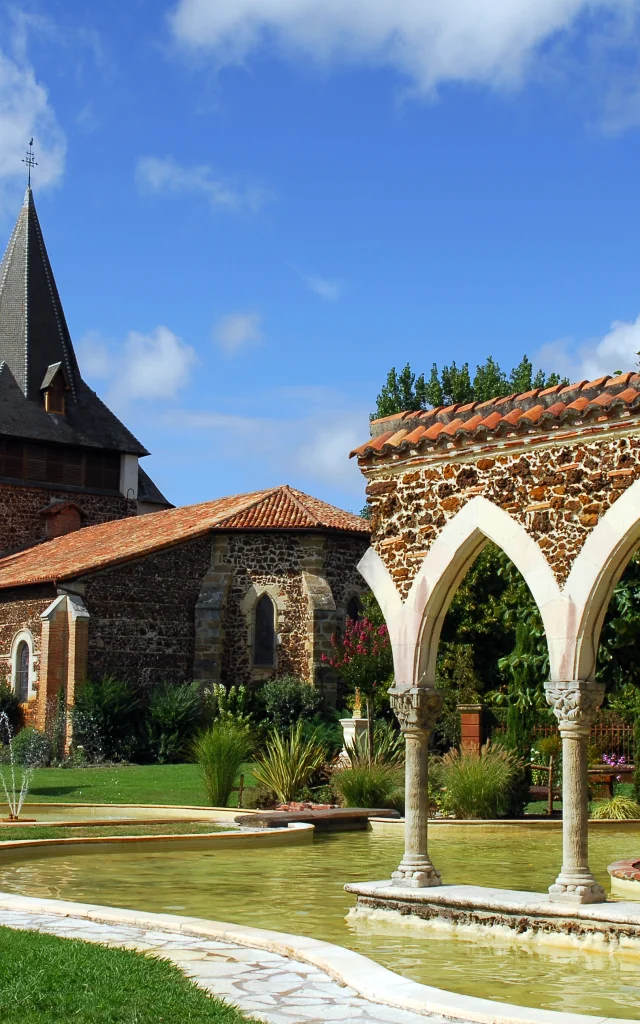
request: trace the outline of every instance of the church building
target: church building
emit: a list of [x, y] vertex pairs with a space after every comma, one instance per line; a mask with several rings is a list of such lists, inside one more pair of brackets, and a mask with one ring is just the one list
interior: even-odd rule
[[29, 187], [0, 268], [0, 668], [21, 698], [30, 722], [45, 729], [63, 686], [70, 706], [76, 689], [88, 678], [114, 675], [145, 687], [162, 680], [257, 684], [274, 675], [293, 673], [322, 688], [331, 701], [336, 683], [321, 656], [330, 650], [330, 636], [356, 614], [365, 585], [356, 568], [370, 541], [367, 522], [286, 485], [174, 509], [138, 463], [148, 452], [82, 379]]

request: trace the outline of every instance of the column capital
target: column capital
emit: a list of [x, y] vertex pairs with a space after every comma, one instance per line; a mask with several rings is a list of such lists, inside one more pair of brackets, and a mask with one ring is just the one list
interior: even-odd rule
[[594, 717], [603, 700], [605, 692], [605, 684], [588, 680], [571, 680], [569, 681], [552, 681], [545, 683], [546, 697], [558, 721], [560, 731], [577, 735], [588, 735]]
[[421, 686], [401, 687], [394, 686], [389, 691], [391, 705], [397, 717], [403, 733], [420, 732], [431, 733], [442, 707], [443, 699], [443, 694], [434, 688]]

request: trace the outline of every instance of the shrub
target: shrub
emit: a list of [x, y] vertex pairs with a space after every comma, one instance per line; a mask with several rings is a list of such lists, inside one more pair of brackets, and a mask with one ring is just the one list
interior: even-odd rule
[[[13, 737], [11, 745], [14, 763], [21, 766], [35, 768], [45, 767], [50, 764], [52, 752], [50, 739], [47, 735], [31, 727], [26, 727]], [[0, 762], [9, 764], [10, 758], [9, 744], [0, 749]]]
[[260, 784], [244, 790], [243, 799], [243, 808], [250, 809], [273, 809], [278, 802], [275, 792]]
[[154, 688], [150, 697], [147, 718], [147, 724], [150, 747], [159, 763], [169, 763], [183, 760], [197, 729], [203, 724], [204, 708], [203, 689], [201, 683], [195, 682], [180, 684], [162, 683]]
[[118, 680], [113, 677], [105, 677], [98, 681], [88, 681], [76, 691], [73, 715], [74, 736], [76, 744], [82, 745], [89, 760], [94, 761], [127, 759], [134, 752], [139, 741], [140, 697], [128, 682]]
[[403, 773], [400, 767], [388, 764], [374, 763], [370, 765], [365, 763], [335, 771], [332, 776], [332, 783], [340, 798], [342, 805], [350, 807], [371, 808], [394, 807], [401, 810], [404, 806]]
[[242, 684], [238, 686], [233, 685], [228, 688], [222, 683], [214, 684], [210, 690], [204, 691], [210, 698], [211, 717], [216, 720], [234, 722], [238, 725], [249, 727], [252, 721], [251, 705], [252, 699], [250, 691]]
[[594, 819], [613, 819], [620, 820], [640, 818], [640, 804], [627, 796], [617, 795], [609, 799], [596, 801], [591, 807], [591, 817]]
[[288, 729], [300, 720], [310, 720], [320, 709], [322, 702], [322, 695], [314, 686], [293, 675], [287, 675], [267, 681], [262, 688], [261, 695], [266, 720], [277, 729], [284, 730]]
[[274, 792], [280, 801], [285, 803], [296, 799], [315, 773], [321, 766], [325, 758], [325, 749], [313, 734], [310, 738], [304, 739], [302, 722], [298, 722], [295, 726], [291, 725], [288, 737], [284, 738], [277, 729], [273, 729], [266, 744], [266, 752], [260, 755], [252, 769], [255, 780]]
[[302, 721], [302, 733], [304, 739], [310, 739], [315, 736], [316, 741], [323, 746], [328, 760], [332, 759], [339, 754], [343, 746], [343, 731], [336, 712], [333, 718], [325, 717], [318, 713], [309, 720]]
[[251, 739], [249, 731], [245, 727], [229, 721], [216, 723], [198, 736], [193, 744], [193, 753], [200, 767], [205, 788], [211, 806], [224, 807], [228, 805], [228, 801], [242, 766], [250, 755], [251, 747]]
[[[23, 724], [24, 718], [23, 713], [18, 696], [12, 689], [5, 676], [0, 675], [0, 719], [4, 713], [7, 718], [10, 729], [14, 735]], [[6, 739], [6, 730], [1, 727], [0, 732], [2, 740]]]
[[514, 752], [487, 743], [478, 753], [451, 751], [442, 758], [438, 772], [444, 791], [445, 810], [459, 818], [495, 818], [505, 816], [509, 809], [513, 786], [522, 768], [522, 763]]

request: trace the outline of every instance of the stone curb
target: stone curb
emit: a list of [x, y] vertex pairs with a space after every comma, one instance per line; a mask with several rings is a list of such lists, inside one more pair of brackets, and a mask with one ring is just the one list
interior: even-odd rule
[[[302, 823], [291, 823], [288, 827], [271, 829], [239, 830], [210, 833], [197, 833], [177, 835], [165, 834], [160, 835], [75, 837], [42, 839], [0, 840], [0, 858], [18, 850], [41, 849], [54, 850], [59, 847], [104, 845], [170, 843], [186, 846], [214, 846], [221, 843], [227, 846], [236, 846], [253, 845], [256, 840], [263, 845], [295, 844], [312, 840], [315, 826]], [[79, 827], [85, 827], [86, 822]], [[127, 824], [133, 824], [130, 820]]]
[[312, 938], [245, 926], [176, 915], [142, 912], [67, 901], [36, 898], [0, 893], [0, 909], [61, 917], [81, 918], [109, 925], [125, 925], [235, 943], [241, 946], [266, 950], [310, 964], [322, 970], [338, 982], [355, 990], [360, 996], [373, 1002], [426, 1015], [433, 1014], [485, 1024], [632, 1024], [631, 1019], [568, 1013], [530, 1008], [449, 992], [408, 980], [381, 966], [367, 957], [346, 948]]

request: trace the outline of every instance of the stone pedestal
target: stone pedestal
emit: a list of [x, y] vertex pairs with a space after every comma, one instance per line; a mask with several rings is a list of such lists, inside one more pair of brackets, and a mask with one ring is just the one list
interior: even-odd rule
[[605, 689], [604, 684], [588, 681], [577, 680], [564, 682], [551, 682], [545, 685], [547, 699], [558, 721], [563, 753], [563, 860], [561, 872], [549, 890], [551, 902], [578, 904], [599, 903], [606, 900], [605, 892], [595, 879], [588, 866], [588, 779], [587, 746], [590, 728], [596, 712], [602, 702]]
[[479, 754], [481, 750], [483, 740], [482, 717], [484, 704], [461, 704], [456, 707], [461, 716], [461, 749], [463, 753]]
[[389, 691], [392, 706], [397, 717], [405, 739], [406, 749], [405, 790], [405, 852], [399, 867], [392, 875], [393, 885], [414, 888], [421, 888], [441, 885], [441, 877], [428, 856], [428, 762], [429, 738], [442, 705], [442, 694], [430, 687], [395, 687]]
[[349, 749], [360, 750], [365, 749], [367, 741], [367, 728], [368, 724], [366, 718], [353, 716], [355, 717], [342, 719], [339, 721], [343, 731], [343, 749], [341, 754], [347, 757]]

